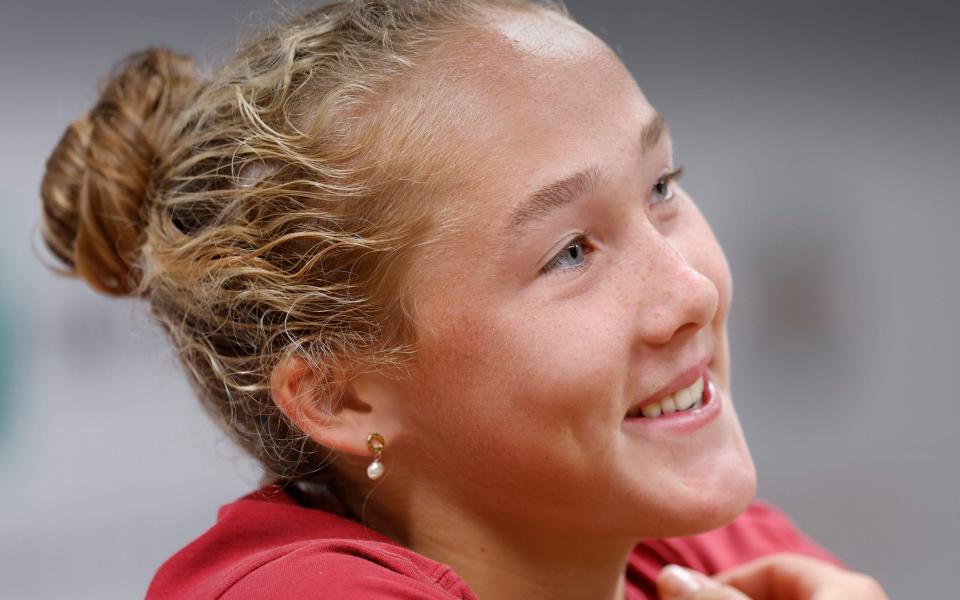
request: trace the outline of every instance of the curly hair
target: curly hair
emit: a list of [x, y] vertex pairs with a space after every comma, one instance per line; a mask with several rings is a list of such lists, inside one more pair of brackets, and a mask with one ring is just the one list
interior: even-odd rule
[[328, 450], [313, 442], [289, 421], [270, 397], [270, 374], [279, 361], [294, 354], [303, 357], [335, 393], [348, 375], [363, 369], [400, 373], [415, 349], [416, 308], [407, 284], [412, 253], [427, 248], [445, 221], [436, 199], [443, 189], [442, 169], [457, 169], [456, 152], [438, 136], [428, 95], [409, 92], [426, 62], [443, 60], [445, 40], [483, 25], [493, 9], [567, 11], [560, 3], [545, 0], [351, 0], [330, 3], [261, 34], [206, 80], [198, 78], [191, 59], [157, 47], [135, 53], [120, 64], [90, 112], [69, 126], [49, 158], [41, 190], [43, 239], [69, 275], [81, 277], [102, 294], [143, 297], [169, 337], [202, 403], [244, 449], [262, 462], [268, 477], [290, 480], [321, 479]]

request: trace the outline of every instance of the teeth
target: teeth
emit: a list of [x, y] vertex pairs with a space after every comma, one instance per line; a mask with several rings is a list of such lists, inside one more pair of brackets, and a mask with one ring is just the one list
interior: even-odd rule
[[655, 418], [661, 416], [661, 406], [658, 402], [653, 404], [647, 405], [642, 408], [642, 412], [644, 417]]
[[676, 412], [700, 408], [702, 404], [701, 400], [704, 388], [704, 379], [701, 377], [690, 386], [660, 400], [660, 402], [646, 405], [639, 410], [633, 409], [627, 414], [628, 418], [637, 417], [641, 411], [645, 418], [657, 418], [664, 414], [670, 414]]
[[675, 402], [678, 410], [685, 410], [692, 406], [695, 400], [691, 389], [688, 388], [675, 393]]
[[704, 379], [701, 376], [694, 384], [692, 391], [692, 395], [695, 403], [700, 403], [703, 394], [705, 383]]

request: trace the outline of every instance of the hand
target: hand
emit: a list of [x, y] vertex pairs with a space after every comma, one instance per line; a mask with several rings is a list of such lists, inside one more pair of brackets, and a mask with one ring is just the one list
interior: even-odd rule
[[660, 600], [751, 600], [746, 596], [734, 588], [720, 583], [701, 573], [675, 565], [669, 565], [660, 571], [657, 581], [658, 592]]
[[755, 560], [714, 576], [717, 581], [740, 590], [754, 600], [889, 600], [887, 595], [877, 581], [865, 575], [849, 571], [819, 560], [795, 554], [776, 554]]
[[776, 554], [756, 560], [719, 574], [712, 579], [700, 573], [672, 565], [662, 569], [657, 582], [661, 600], [889, 600], [876, 580], [861, 574], [847, 571], [827, 563], [803, 556], [788, 554]]

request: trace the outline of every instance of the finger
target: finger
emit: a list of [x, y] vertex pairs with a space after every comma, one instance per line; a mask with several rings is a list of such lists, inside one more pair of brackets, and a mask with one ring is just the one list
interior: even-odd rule
[[657, 581], [659, 595], [662, 600], [750, 600], [745, 595], [735, 589], [719, 583], [700, 573], [675, 565], [669, 565], [660, 571]]
[[789, 554], [777, 554], [753, 561], [716, 575], [716, 580], [739, 590], [756, 600], [780, 599], [787, 600], [811, 598], [816, 591], [825, 583], [836, 577], [839, 569], [828, 563], [807, 557]]

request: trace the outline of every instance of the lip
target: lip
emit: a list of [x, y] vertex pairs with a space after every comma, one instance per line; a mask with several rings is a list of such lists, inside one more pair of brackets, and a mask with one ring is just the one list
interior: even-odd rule
[[655, 403], [672, 394], [691, 385], [701, 377], [706, 376], [708, 371], [707, 367], [713, 357], [707, 355], [691, 367], [682, 372], [661, 389], [639, 403], [631, 406], [627, 412], [638, 407], [642, 408], [647, 405]]
[[624, 430], [651, 434], [658, 432], [681, 433], [689, 433], [701, 429], [718, 418], [721, 412], [723, 403], [721, 394], [708, 370], [704, 370], [703, 374], [705, 381], [701, 407], [694, 410], [680, 411], [656, 418], [636, 417], [623, 419], [623, 426]]

